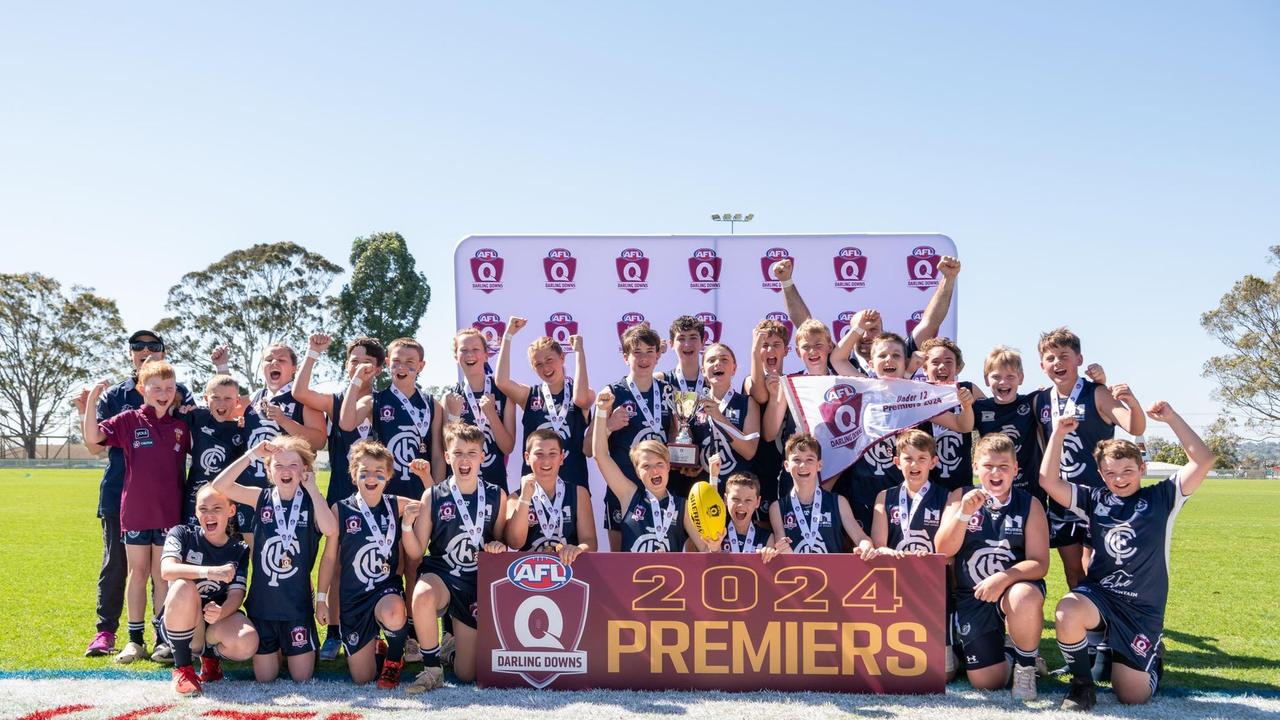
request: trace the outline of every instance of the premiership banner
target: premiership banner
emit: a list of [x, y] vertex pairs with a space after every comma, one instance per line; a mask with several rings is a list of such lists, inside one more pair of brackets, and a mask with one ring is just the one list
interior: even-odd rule
[[959, 405], [956, 385], [938, 385], [908, 380], [831, 376], [793, 376], [785, 378], [788, 404], [800, 430], [812, 434], [822, 446], [822, 481], [838, 475], [855, 462], [870, 445], [899, 431], [910, 428]]
[[945, 691], [945, 560], [942, 556], [864, 561], [852, 555], [780, 555], [766, 565], [759, 556], [712, 553], [585, 553], [568, 567], [552, 554], [481, 554], [479, 562], [478, 684], [483, 687], [661, 689], [825, 691], [879, 693], [937, 693]]

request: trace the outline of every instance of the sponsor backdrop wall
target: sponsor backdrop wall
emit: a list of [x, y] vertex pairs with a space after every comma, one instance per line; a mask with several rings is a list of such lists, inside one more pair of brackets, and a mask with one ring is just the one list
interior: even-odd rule
[[[911, 331], [940, 281], [937, 265], [940, 256], [957, 254], [952, 239], [940, 234], [835, 234], [827, 235], [657, 236], [468, 236], [455, 249], [457, 327], [474, 326], [486, 334], [495, 353], [509, 316], [518, 315], [530, 320], [513, 350], [513, 378], [528, 383], [533, 380], [524, 349], [540, 334], [552, 335], [568, 350], [568, 337], [575, 333], [584, 336], [591, 385], [597, 388], [625, 376], [618, 337], [627, 327], [646, 321], [665, 338], [670, 321], [682, 314], [699, 315], [706, 321], [711, 341], [727, 342], [739, 358], [738, 383], [748, 374], [752, 326], [769, 315], [789, 324], [779, 284], [767, 272], [772, 263], [788, 257], [795, 261], [795, 280], [812, 314], [829, 325], [838, 339], [847, 331], [849, 316], [863, 308], [876, 308], [883, 314], [885, 329], [902, 334]], [[956, 337], [957, 305], [955, 301], [939, 335]], [[660, 371], [676, 364], [670, 352], [660, 361]], [[786, 364], [789, 372], [801, 368], [793, 353]], [[600, 478], [593, 479], [593, 496], [600, 498]], [[520, 465], [513, 456], [513, 483]]]

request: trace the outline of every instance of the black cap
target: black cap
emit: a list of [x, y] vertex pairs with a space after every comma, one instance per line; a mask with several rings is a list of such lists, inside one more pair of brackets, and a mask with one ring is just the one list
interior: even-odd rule
[[164, 343], [163, 338], [157, 333], [151, 330], [140, 330], [133, 333], [129, 338], [128, 342], [132, 343], [136, 341], [141, 337], [149, 336], [155, 338], [155, 340], [163, 345]]

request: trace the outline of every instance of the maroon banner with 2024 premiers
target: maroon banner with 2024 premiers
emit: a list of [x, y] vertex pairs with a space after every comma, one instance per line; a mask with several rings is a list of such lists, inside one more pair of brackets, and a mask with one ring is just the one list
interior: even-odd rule
[[766, 565], [758, 555], [679, 553], [658, 554], [586, 553], [568, 567], [552, 554], [481, 554], [478, 581], [478, 683], [485, 687], [753, 690], [769, 689], [881, 693], [936, 693], [944, 691], [945, 565], [942, 556], [864, 561], [852, 555], [780, 555]]

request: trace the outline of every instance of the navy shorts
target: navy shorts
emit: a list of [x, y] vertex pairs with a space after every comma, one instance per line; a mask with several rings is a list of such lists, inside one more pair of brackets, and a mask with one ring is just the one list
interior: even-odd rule
[[313, 616], [304, 619], [288, 620], [250, 619], [258, 633], [259, 638], [258, 655], [272, 654], [281, 650], [286, 657], [302, 655], [315, 651], [318, 647], [318, 636]]
[[1089, 541], [1088, 522], [1067, 510], [1051, 506], [1047, 516], [1050, 534], [1050, 548], [1057, 548], [1085, 544]]
[[256, 510], [254, 505], [249, 504], [237, 503], [234, 520], [236, 531], [240, 533], [249, 535], [253, 534], [254, 529], [256, 522]]
[[[955, 624], [956, 638], [960, 641], [965, 667], [971, 670], [997, 664], [1006, 660], [1004, 649], [1005, 623], [1006, 619], [999, 602], [987, 602], [976, 598], [972, 592], [958, 591], [955, 596]], [[1047, 592], [1044, 580], [1025, 581], [1037, 588], [1043, 596]]]
[[385, 596], [394, 594], [403, 597], [400, 584], [400, 577], [393, 575], [394, 582], [388, 581], [380, 587], [352, 598], [341, 598], [339, 623], [341, 639], [348, 658], [379, 636], [380, 627], [375, 614], [376, 605]]
[[170, 528], [158, 529], [136, 531], [126, 531], [122, 533], [123, 543], [127, 545], [145, 546], [149, 545], [154, 546], [163, 546]]
[[610, 490], [606, 489], [604, 501], [606, 511], [603, 526], [607, 530], [620, 530], [623, 522], [623, 509], [617, 496]]
[[439, 577], [451, 595], [446, 612], [448, 616], [474, 629], [477, 628], [478, 600], [475, 574], [469, 578], [460, 578], [453, 575], [445, 562], [437, 558], [425, 557], [420, 565], [418, 574], [420, 579], [423, 575], [431, 574]]
[[1114, 660], [1136, 670], [1144, 672], [1152, 672], [1162, 651], [1163, 618], [1136, 606], [1125, 598], [1094, 583], [1088, 583], [1075, 588], [1072, 592], [1082, 595], [1093, 603], [1102, 619], [1102, 625]]

